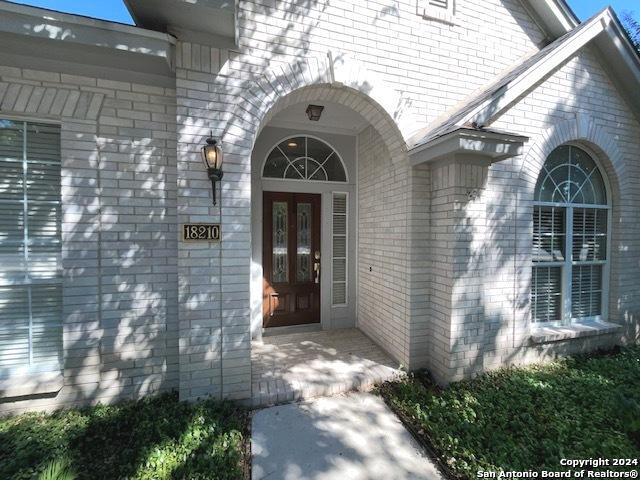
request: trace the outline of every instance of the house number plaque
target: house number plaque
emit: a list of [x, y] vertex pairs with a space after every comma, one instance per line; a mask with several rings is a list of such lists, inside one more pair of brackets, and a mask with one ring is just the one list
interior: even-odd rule
[[220, 224], [182, 224], [182, 237], [183, 241], [220, 241]]

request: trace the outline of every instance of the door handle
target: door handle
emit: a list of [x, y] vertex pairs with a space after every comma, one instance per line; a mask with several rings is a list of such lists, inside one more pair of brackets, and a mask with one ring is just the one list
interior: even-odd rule
[[315, 251], [314, 256], [314, 264], [313, 268], [314, 270], [314, 283], [318, 284], [320, 280], [320, 253], [319, 251]]

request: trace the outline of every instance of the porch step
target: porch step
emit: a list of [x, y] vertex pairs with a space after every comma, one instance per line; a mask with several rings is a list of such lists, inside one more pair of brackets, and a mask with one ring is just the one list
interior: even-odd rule
[[368, 391], [376, 384], [397, 378], [404, 374], [395, 362], [370, 339], [357, 329], [337, 330], [283, 335], [265, 338], [252, 344], [252, 398], [247, 402], [252, 408], [257, 408], [306, 400], [311, 398], [334, 395], [351, 391]]

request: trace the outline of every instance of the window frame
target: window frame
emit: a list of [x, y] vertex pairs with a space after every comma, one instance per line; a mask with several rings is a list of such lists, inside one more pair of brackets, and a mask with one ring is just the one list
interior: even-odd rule
[[[606, 204], [565, 203], [561, 202], [543, 202], [536, 199], [538, 191], [534, 189], [534, 199], [532, 205], [532, 220], [536, 207], [550, 207], [563, 208], [565, 212], [565, 220], [564, 243], [565, 253], [563, 261], [535, 261], [531, 258], [531, 273], [530, 300], [532, 304], [533, 272], [535, 267], [561, 267], [561, 319], [554, 321], [535, 321], [532, 312], [529, 318], [531, 325], [535, 328], [568, 326], [578, 323], [588, 323], [608, 321], [611, 258], [612, 204], [611, 190], [607, 174], [600, 161], [597, 153], [590, 148], [580, 143], [574, 142], [567, 142], [554, 148], [545, 158], [544, 165], [555, 150], [564, 146], [579, 148], [587, 154], [594, 163], [602, 178], [606, 197]], [[574, 231], [573, 220], [575, 209], [590, 209], [605, 210], [607, 222], [605, 260], [577, 261], [573, 260], [573, 235]], [[572, 275], [574, 267], [585, 265], [602, 265], [601, 302], [601, 314], [596, 316], [577, 318], [572, 317]], [[544, 173], [542, 167], [536, 179], [536, 187], [540, 177]], [[533, 243], [534, 234], [532, 230], [531, 238]]]
[[[32, 311], [31, 298], [32, 294], [30, 289], [34, 286], [60, 286], [60, 294], [61, 315], [59, 324], [61, 329], [60, 346], [60, 356], [58, 361], [36, 364], [32, 363], [33, 338], [32, 327], [32, 322], [30, 318], [28, 327], [29, 333], [29, 363], [11, 368], [0, 368], [0, 381], [8, 381], [12, 382], [16, 379], [26, 378], [31, 379], [38, 375], [61, 374], [63, 368], [64, 358], [64, 281], [63, 277], [64, 267], [62, 258], [63, 252], [63, 201], [62, 182], [63, 160], [63, 122], [59, 120], [29, 116], [17, 116], [0, 112], [0, 119], [23, 124], [22, 160], [18, 162], [24, 166], [30, 162], [26, 156], [27, 143], [26, 143], [28, 124], [38, 124], [58, 127], [60, 156], [59, 162], [60, 172], [59, 197], [58, 203], [60, 210], [60, 236], [59, 247], [60, 261], [56, 269], [55, 276], [50, 279], [34, 281], [30, 275], [25, 274], [25, 280], [21, 282], [13, 282], [1, 285], [5, 287], [20, 286], [28, 287], [29, 307], [29, 312]], [[25, 240], [25, 247], [28, 243], [28, 223], [23, 233]], [[25, 208], [27, 208], [28, 200], [25, 183], [24, 200], [26, 200]], [[5, 203], [0, 201], [0, 205]]]
[[[260, 171], [260, 176], [261, 180], [291, 182], [305, 182], [321, 184], [329, 184], [342, 185], [349, 184], [349, 174], [344, 161], [338, 150], [331, 143], [324, 139], [314, 135], [305, 133], [298, 134], [291, 134], [283, 137], [273, 144], [268, 150], [261, 164]], [[301, 138], [299, 137], [311, 138], [323, 143], [330, 147], [338, 159], [341, 165], [345, 175], [345, 181], [329, 180], [321, 180], [303, 179], [265, 176], [264, 173], [264, 169], [270, 155], [281, 143], [294, 138]]]

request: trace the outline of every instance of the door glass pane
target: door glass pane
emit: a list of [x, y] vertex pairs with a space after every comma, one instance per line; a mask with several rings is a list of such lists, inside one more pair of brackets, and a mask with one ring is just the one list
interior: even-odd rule
[[299, 203], [297, 206], [297, 243], [296, 278], [297, 282], [306, 282], [311, 281], [311, 265], [312, 261], [311, 256], [312, 215], [312, 207], [310, 203]]
[[287, 202], [274, 202], [272, 212], [272, 281], [275, 283], [284, 283], [288, 281], [288, 233], [287, 229], [288, 221], [288, 207]]

